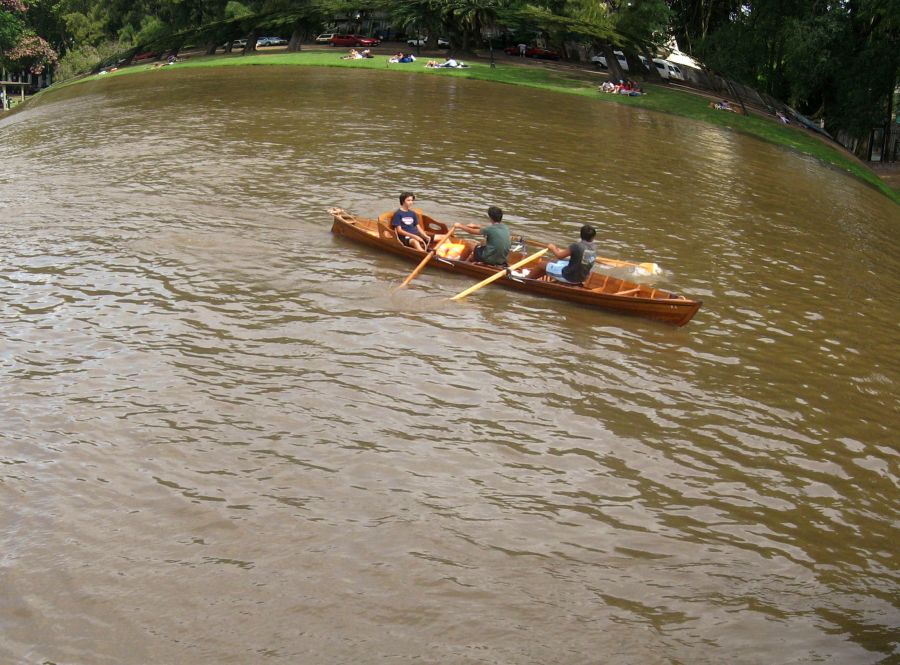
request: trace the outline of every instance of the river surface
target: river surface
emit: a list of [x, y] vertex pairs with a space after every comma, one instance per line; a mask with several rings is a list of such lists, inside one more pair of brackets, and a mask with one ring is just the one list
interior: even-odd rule
[[[0, 439], [0, 663], [335, 663], [672, 664], [889, 663], [899, 657], [898, 493], [900, 220], [897, 205], [839, 171], [755, 139], [694, 122], [581, 98], [444, 77], [352, 70], [249, 67], [227, 70], [166, 70], [69, 86], [0, 121]], [[696, 318], [682, 329], [490, 287], [458, 303], [446, 300], [473, 280], [433, 270], [392, 294], [413, 266], [330, 235], [329, 205], [371, 216], [393, 208], [407, 188], [435, 218], [482, 223], [488, 204], [503, 206], [514, 233], [565, 244], [586, 220], [597, 224], [602, 255], [661, 264], [660, 286], [704, 301]]]

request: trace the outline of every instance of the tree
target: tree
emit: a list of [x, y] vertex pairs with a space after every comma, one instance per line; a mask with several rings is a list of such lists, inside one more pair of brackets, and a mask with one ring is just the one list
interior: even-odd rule
[[41, 74], [47, 66], [55, 63], [58, 58], [56, 51], [42, 38], [29, 28], [26, 22], [27, 9], [22, 0], [0, 0], [0, 61], [11, 68], [26, 68], [35, 74]]
[[25, 26], [23, 16], [26, 10], [24, 5], [21, 0], [0, 0], [0, 55], [12, 48], [17, 44], [22, 37], [25, 30]]

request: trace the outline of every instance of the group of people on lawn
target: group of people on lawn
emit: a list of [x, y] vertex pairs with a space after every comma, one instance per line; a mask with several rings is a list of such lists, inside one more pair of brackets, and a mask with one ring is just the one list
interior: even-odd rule
[[[429, 234], [424, 227], [420, 216], [412, 207], [416, 197], [411, 192], [404, 192], [399, 195], [400, 207], [393, 213], [390, 223], [400, 242], [407, 246], [426, 252], [456, 230], [461, 230], [471, 234], [484, 236], [485, 242], [477, 246], [468, 260], [493, 266], [505, 267], [512, 243], [509, 229], [503, 221], [503, 210], [493, 205], [486, 210], [490, 221], [489, 225], [455, 223], [446, 234]], [[594, 242], [596, 231], [591, 225], [586, 224], [581, 227], [579, 240], [562, 249], [550, 243], [547, 247], [557, 260], [546, 265], [546, 273], [557, 281], [569, 284], [581, 284], [587, 279], [596, 260], [597, 252]]]
[[641, 87], [635, 81], [621, 79], [617, 82], [608, 80], [599, 86], [600, 91], [602, 92], [632, 96], [638, 96], [645, 94]]
[[[433, 60], [429, 60], [424, 67], [428, 68], [468, 68], [468, 65], [461, 61], [448, 56], [444, 62]], [[399, 52], [389, 58], [388, 62], [392, 64], [408, 64], [416, 61], [416, 57], [411, 54], [406, 54]], [[355, 49], [351, 49], [348, 54], [341, 57], [344, 60], [372, 58], [374, 57], [368, 48], [360, 52]]]

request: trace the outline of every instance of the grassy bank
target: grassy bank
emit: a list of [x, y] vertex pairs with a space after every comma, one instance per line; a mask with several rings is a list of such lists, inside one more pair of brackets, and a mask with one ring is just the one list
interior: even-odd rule
[[[757, 116], [741, 116], [709, 108], [707, 98], [659, 85], [645, 85], [648, 94], [637, 98], [599, 93], [597, 87], [603, 79], [591, 71], [549, 66], [539, 66], [534, 63], [523, 64], [500, 55], [495, 69], [483, 60], [467, 61], [469, 68], [458, 70], [424, 68], [425, 56], [410, 64], [387, 64], [387, 56], [379, 55], [372, 59], [354, 60], [340, 60], [340, 52], [330, 50], [297, 52], [258, 53], [246, 56], [238, 54], [193, 57], [177, 64], [171, 68], [185, 68], [276, 65], [363, 68], [391, 72], [414, 72], [422, 75], [451, 76], [533, 87], [560, 93], [590, 97], [601, 103], [613, 103], [633, 106], [684, 117], [731, 129], [814, 157], [826, 164], [844, 171], [868, 184], [900, 204], [900, 193], [890, 187], [862, 163], [838, 147], [833, 146], [804, 129], [783, 125], [771, 119]], [[170, 66], [155, 70], [152, 64], [131, 66], [102, 76], [118, 76], [150, 71], [163, 74]], [[90, 80], [100, 75], [78, 80]]]

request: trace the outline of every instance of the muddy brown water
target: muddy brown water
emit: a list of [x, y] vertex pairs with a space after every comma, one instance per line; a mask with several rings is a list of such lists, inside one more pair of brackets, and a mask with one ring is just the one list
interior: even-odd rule
[[[521, 88], [393, 72], [247, 67], [238, 69], [162, 71], [71, 86], [0, 122], [0, 207], [4, 240], [0, 252], [0, 544], [0, 662], [69, 663], [880, 663], [898, 656], [898, 323], [898, 208], [866, 186], [813, 160], [749, 138], [687, 120]], [[560, 244], [594, 221], [605, 256], [662, 264], [659, 286], [705, 301], [693, 323], [679, 329], [489, 287], [459, 304], [446, 301], [472, 280], [428, 270], [408, 290], [390, 293], [413, 267], [330, 235], [329, 205], [371, 215], [390, 209], [406, 188], [437, 218], [479, 222], [489, 204], [502, 206], [515, 233]]]

